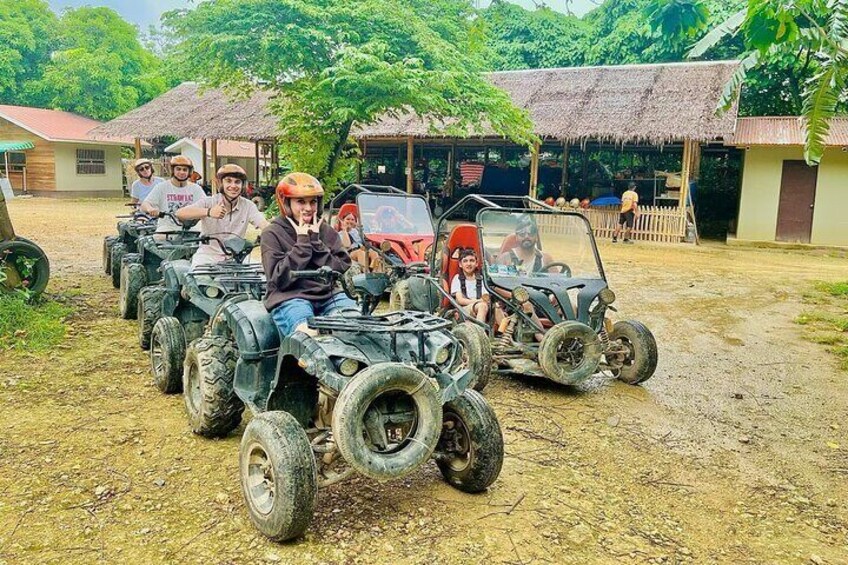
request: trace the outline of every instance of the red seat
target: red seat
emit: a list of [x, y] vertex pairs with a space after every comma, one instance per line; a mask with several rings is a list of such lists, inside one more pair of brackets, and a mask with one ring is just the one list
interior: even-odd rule
[[[482, 257], [478, 234], [478, 228], [473, 224], [460, 224], [452, 229], [445, 246], [446, 252], [442, 262], [443, 287], [448, 293], [450, 290], [450, 284], [453, 279], [460, 271], [458, 252], [460, 248], [473, 248], [478, 257], [482, 262]], [[446, 307], [450, 304], [447, 299], [443, 299], [443, 306]]]

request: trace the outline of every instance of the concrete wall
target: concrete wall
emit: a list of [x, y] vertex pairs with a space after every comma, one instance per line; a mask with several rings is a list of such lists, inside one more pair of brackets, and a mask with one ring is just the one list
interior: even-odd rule
[[[736, 239], [742, 241], [775, 242], [783, 160], [803, 160], [803, 149], [799, 147], [753, 147], [746, 150]], [[819, 167], [811, 239], [812, 245], [848, 246], [848, 218], [844, 213], [844, 204], [848, 191], [848, 154], [835, 147], [826, 151]]]
[[[122, 173], [121, 146], [69, 143], [55, 143], [56, 192], [73, 192], [82, 195], [120, 195], [122, 190]], [[78, 175], [76, 168], [76, 149], [88, 149], [103, 150], [105, 154], [105, 174], [92, 174]]]

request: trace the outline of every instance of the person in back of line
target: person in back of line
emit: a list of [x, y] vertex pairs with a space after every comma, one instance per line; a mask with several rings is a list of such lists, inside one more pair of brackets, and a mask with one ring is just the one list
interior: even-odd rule
[[[141, 207], [142, 211], [154, 217], [158, 217], [161, 211], [174, 214], [181, 208], [194, 203], [207, 196], [202, 188], [196, 184], [190, 182], [189, 178], [193, 170], [193, 162], [187, 157], [180, 155], [172, 158], [170, 163], [171, 171], [171, 178], [156, 185], [142, 202]], [[169, 217], [163, 216], [157, 223], [157, 232], [178, 231], [182, 228]]]
[[221, 189], [218, 194], [207, 196], [192, 204], [179, 209], [175, 215], [181, 221], [200, 220], [200, 230], [202, 235], [214, 237], [217, 241], [203, 242], [192, 257], [192, 266], [217, 263], [228, 259], [218, 242], [222, 242], [232, 237], [244, 238], [249, 223], [261, 230], [267, 227], [269, 223], [253, 202], [243, 197], [242, 193], [247, 181], [247, 174], [239, 165], [228, 164], [221, 167], [217, 172], [216, 177]]
[[143, 158], [136, 161], [134, 165], [134, 169], [139, 178], [133, 182], [130, 189], [131, 203], [137, 206], [145, 199], [156, 185], [166, 180], [154, 175], [153, 165], [151, 160]]

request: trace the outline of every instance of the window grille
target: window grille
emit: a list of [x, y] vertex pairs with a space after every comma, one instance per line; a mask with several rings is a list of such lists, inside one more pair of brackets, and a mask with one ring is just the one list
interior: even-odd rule
[[76, 171], [78, 175], [101, 175], [106, 173], [105, 166], [105, 150], [80, 149], [76, 149]]

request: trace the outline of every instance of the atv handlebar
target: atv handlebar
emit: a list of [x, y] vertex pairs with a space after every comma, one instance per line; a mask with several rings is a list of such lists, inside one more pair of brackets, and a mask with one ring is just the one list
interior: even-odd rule
[[340, 272], [336, 271], [327, 266], [325, 266], [315, 270], [311, 270], [291, 271], [289, 276], [293, 279], [314, 279], [325, 280], [329, 282], [344, 275]]

